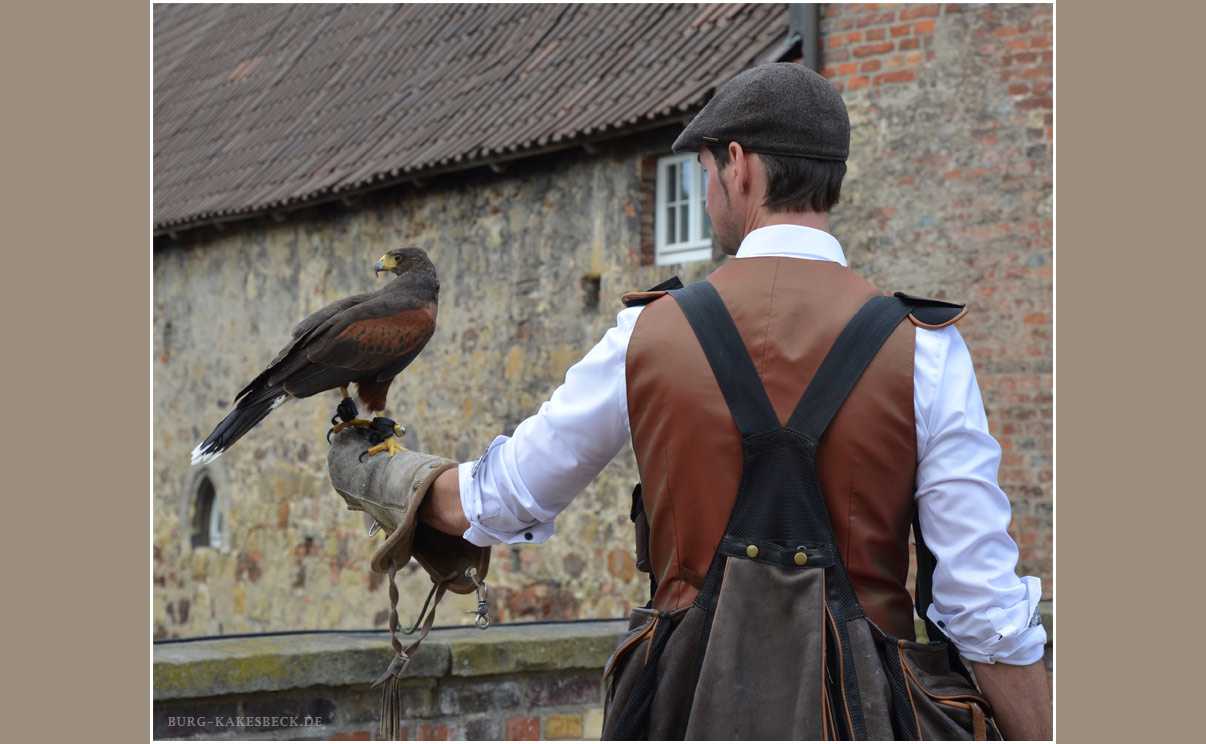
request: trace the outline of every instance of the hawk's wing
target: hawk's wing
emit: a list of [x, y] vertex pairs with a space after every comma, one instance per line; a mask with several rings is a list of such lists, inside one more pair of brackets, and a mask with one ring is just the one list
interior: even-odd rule
[[263, 371], [235, 396], [235, 402], [272, 378], [279, 365], [285, 364], [292, 353], [309, 339], [313, 332], [335, 316], [350, 308], [365, 302], [373, 296], [369, 293], [363, 293], [344, 298], [325, 306], [299, 322], [292, 331], [291, 339]]
[[375, 372], [374, 379], [381, 381], [390, 380], [417, 356], [432, 336], [435, 326], [435, 305], [388, 294], [373, 297], [337, 313], [312, 332], [296, 349], [296, 358], [269, 377], [269, 383], [283, 382], [286, 391], [297, 397], [306, 397], [353, 381]]

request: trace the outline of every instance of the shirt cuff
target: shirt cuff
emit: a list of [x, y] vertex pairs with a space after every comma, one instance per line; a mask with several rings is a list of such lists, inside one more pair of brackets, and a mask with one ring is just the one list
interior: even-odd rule
[[[516, 524], [514, 519], [499, 519], [500, 511], [496, 503], [490, 513], [486, 513], [479, 485], [475, 478], [489, 451], [488, 447], [479, 461], [458, 464], [458, 476], [462, 509], [471, 526], [461, 536], [476, 546], [483, 547], [503, 542], [508, 544], [545, 542], [553, 533], [553, 524], [536, 522], [529, 525]], [[489, 447], [507, 439], [498, 437]], [[511, 522], [505, 525], [500, 522]]]
[[[1021, 601], [1010, 607], [992, 607], [976, 612], [969, 618], [939, 612], [932, 603], [927, 611], [927, 617], [941, 628], [963, 656], [972, 661], [991, 664], [998, 662], [1016, 665], [1027, 665], [1042, 659], [1048, 636], [1041, 622], [1038, 606], [1041, 595], [1041, 582], [1037, 577], [1028, 576], [1021, 579], [1027, 594]], [[957, 628], [973, 626], [992, 628], [992, 632], [977, 638], [959, 634]]]

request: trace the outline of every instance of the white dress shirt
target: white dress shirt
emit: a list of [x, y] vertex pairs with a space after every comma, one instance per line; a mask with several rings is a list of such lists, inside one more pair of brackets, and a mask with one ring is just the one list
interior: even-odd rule
[[[918, 462], [915, 493], [923, 535], [937, 560], [929, 618], [940, 625], [965, 657], [973, 661], [1029, 664], [1041, 658], [1047, 635], [1037, 616], [1042, 583], [1035, 577], [1018, 578], [1015, 572], [1019, 552], [1006, 530], [1010, 520], [1010, 503], [996, 482], [1001, 450], [990, 432], [969, 352], [956, 327], [935, 330], [916, 328], [914, 394]], [[628, 341], [642, 306], [620, 310], [616, 323], [593, 349], [567, 371], [565, 381], [533, 416], [520, 423], [511, 437], [498, 436], [478, 461], [459, 465], [461, 505], [471, 526], [463, 536], [475, 545], [545, 541], [552, 534], [554, 518], [594, 479], [630, 439], [625, 364]], [[745, 237], [734, 259], [770, 256], [846, 262], [840, 243], [829, 233], [805, 227], [780, 225], [757, 229]]]

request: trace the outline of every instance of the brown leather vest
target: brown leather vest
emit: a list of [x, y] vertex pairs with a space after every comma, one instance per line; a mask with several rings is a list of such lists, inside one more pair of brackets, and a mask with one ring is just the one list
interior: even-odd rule
[[[695, 335], [674, 300], [666, 296], [647, 305], [635, 325], [626, 356], [627, 393], [631, 429], [651, 534], [648, 554], [658, 584], [653, 607], [669, 611], [693, 602], [734, 504], [742, 467], [741, 437]], [[905, 321], [894, 332], [851, 391], [820, 441], [818, 461], [821, 483], [834, 532], [859, 599], [872, 621], [901, 638], [914, 639], [912, 600], [905, 585], [909, 566], [908, 534], [914, 513], [914, 481], [917, 458], [913, 400], [914, 327]], [[838, 263], [790, 258], [758, 257], [731, 260], [710, 275], [744, 340], [781, 423], [787, 420], [835, 338], [866, 300], [881, 292]]]

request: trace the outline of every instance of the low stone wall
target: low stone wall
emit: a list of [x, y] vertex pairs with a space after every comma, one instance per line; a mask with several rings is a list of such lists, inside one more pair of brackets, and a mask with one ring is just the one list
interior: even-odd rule
[[[368, 687], [388, 665], [393, 656], [387, 632], [342, 632], [241, 637], [154, 644], [154, 739], [376, 739], [382, 690]], [[489, 740], [598, 738], [601, 731], [604, 688], [601, 672], [627, 620], [558, 623], [500, 624], [483, 631], [473, 628], [433, 629], [413, 659], [402, 685], [405, 738], [415, 740], [450, 739]]]
[[[229, 740], [266, 739], [376, 740], [382, 691], [369, 687], [393, 658], [388, 635], [385, 631], [343, 632], [280, 634], [156, 643], [153, 648], [153, 738], [158, 739]], [[605, 686], [601, 673], [628, 621], [618, 620], [494, 625], [486, 631], [470, 628], [433, 629], [415, 656], [402, 683], [403, 738], [410, 740], [530, 740], [599, 739], [602, 727]], [[1046, 602], [1040, 610], [1051, 641], [1054, 637], [1050, 604]], [[1049, 672], [1053, 651], [1049, 645], [1047, 655]]]

